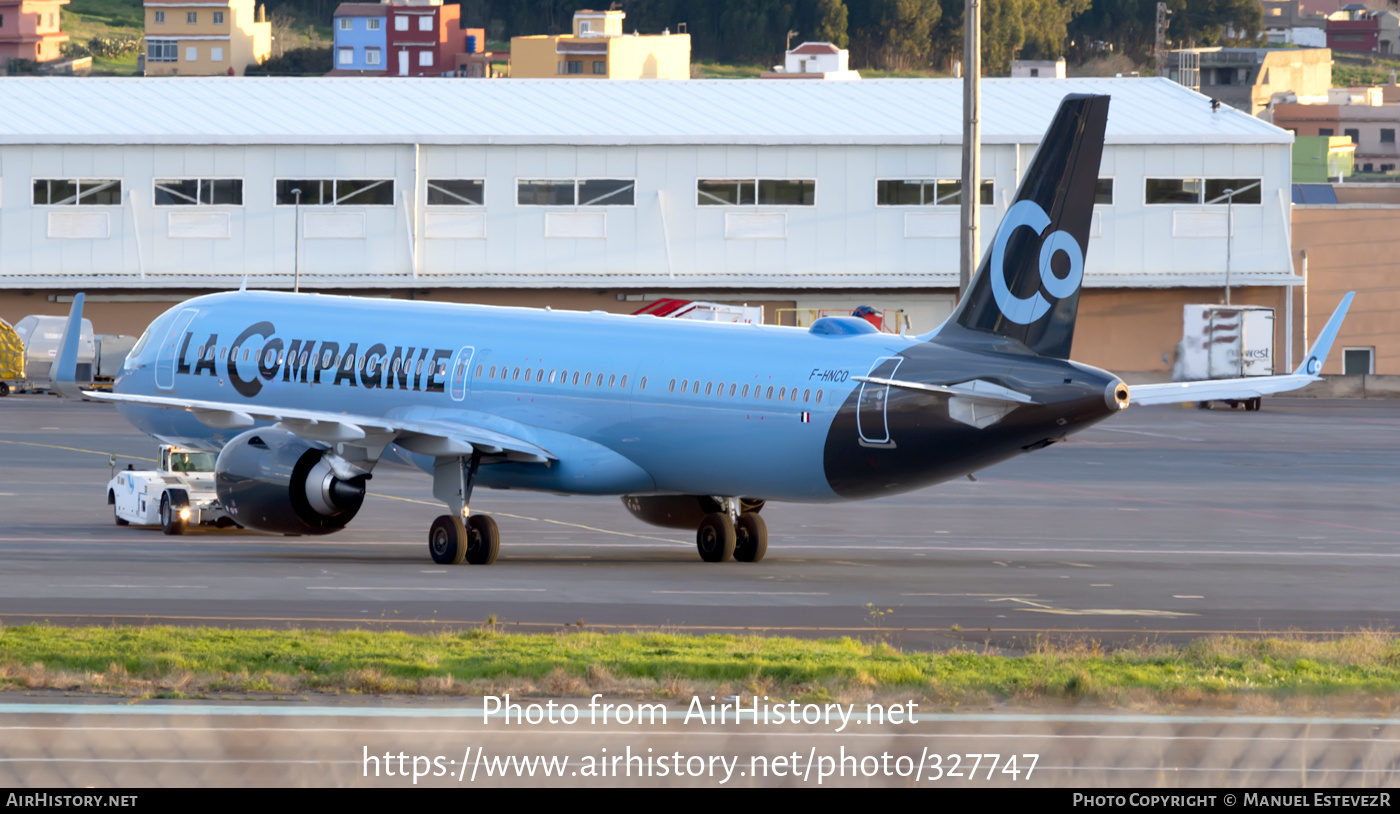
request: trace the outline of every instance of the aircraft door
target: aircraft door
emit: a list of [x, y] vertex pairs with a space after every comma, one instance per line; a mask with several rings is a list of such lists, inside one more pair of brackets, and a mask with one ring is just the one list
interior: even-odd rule
[[[885, 384], [876, 384], [863, 381], [858, 399], [857, 426], [862, 444], [868, 446], [894, 446], [889, 433], [887, 419], [887, 403], [890, 386]], [[896, 371], [903, 361], [903, 357], [880, 357], [873, 365], [867, 375], [874, 378], [893, 379]]]
[[199, 311], [193, 308], [181, 311], [172, 322], [168, 332], [158, 351], [155, 369], [155, 383], [158, 389], [167, 390], [173, 389], [175, 384], [174, 378], [179, 347], [186, 330]]
[[459, 350], [452, 364], [450, 384], [450, 394], [453, 401], [462, 402], [465, 398], [467, 387], [467, 382], [470, 375], [470, 369], [474, 354], [474, 347], [466, 346]]

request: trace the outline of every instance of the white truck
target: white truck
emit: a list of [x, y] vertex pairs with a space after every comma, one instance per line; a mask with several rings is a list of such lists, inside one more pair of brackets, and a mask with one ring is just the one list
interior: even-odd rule
[[116, 525], [159, 525], [166, 535], [180, 535], [191, 525], [213, 525], [222, 528], [236, 524], [218, 503], [214, 480], [216, 453], [184, 449], [168, 445], [160, 445], [158, 463], [156, 471], [139, 471], [130, 466], [125, 470], [117, 472], [108, 484], [107, 503], [113, 506]]

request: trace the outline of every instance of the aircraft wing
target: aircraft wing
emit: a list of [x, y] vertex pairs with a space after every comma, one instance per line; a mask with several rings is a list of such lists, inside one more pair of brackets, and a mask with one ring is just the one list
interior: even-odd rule
[[504, 454], [508, 460], [541, 463], [558, 459], [547, 450], [525, 440], [492, 430], [454, 421], [436, 420], [409, 420], [323, 411], [152, 396], [118, 394], [85, 390], [83, 395], [95, 399], [188, 411], [204, 424], [221, 429], [237, 429], [250, 427], [259, 420], [276, 422], [279, 427], [308, 440], [326, 443], [359, 442], [372, 448], [394, 443], [412, 452], [437, 457], [469, 456], [476, 449], [487, 455]]
[[1136, 405], [1150, 405], [1221, 400], [1241, 400], [1295, 390], [1315, 381], [1321, 381], [1320, 372], [1354, 296], [1354, 292], [1347, 292], [1314, 343], [1304, 360], [1293, 373], [1280, 375], [1140, 385], [1131, 386], [1131, 404]]

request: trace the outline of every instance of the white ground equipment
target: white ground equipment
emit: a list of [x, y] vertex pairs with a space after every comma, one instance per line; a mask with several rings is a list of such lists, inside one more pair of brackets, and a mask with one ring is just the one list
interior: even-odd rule
[[108, 485], [108, 503], [114, 507], [116, 525], [159, 525], [166, 535], [179, 535], [192, 525], [215, 525], [222, 528], [236, 524], [218, 503], [214, 480], [216, 453], [181, 449], [168, 445], [160, 445], [158, 467], [155, 471], [127, 469], [116, 473]]

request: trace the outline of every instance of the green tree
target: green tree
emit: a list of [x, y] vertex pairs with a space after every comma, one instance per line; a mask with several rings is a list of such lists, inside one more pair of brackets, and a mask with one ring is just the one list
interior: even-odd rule
[[847, 32], [848, 22], [848, 10], [845, 4], [840, 0], [818, 0], [817, 17], [816, 40], [829, 42], [840, 48], [847, 48], [850, 39]]

